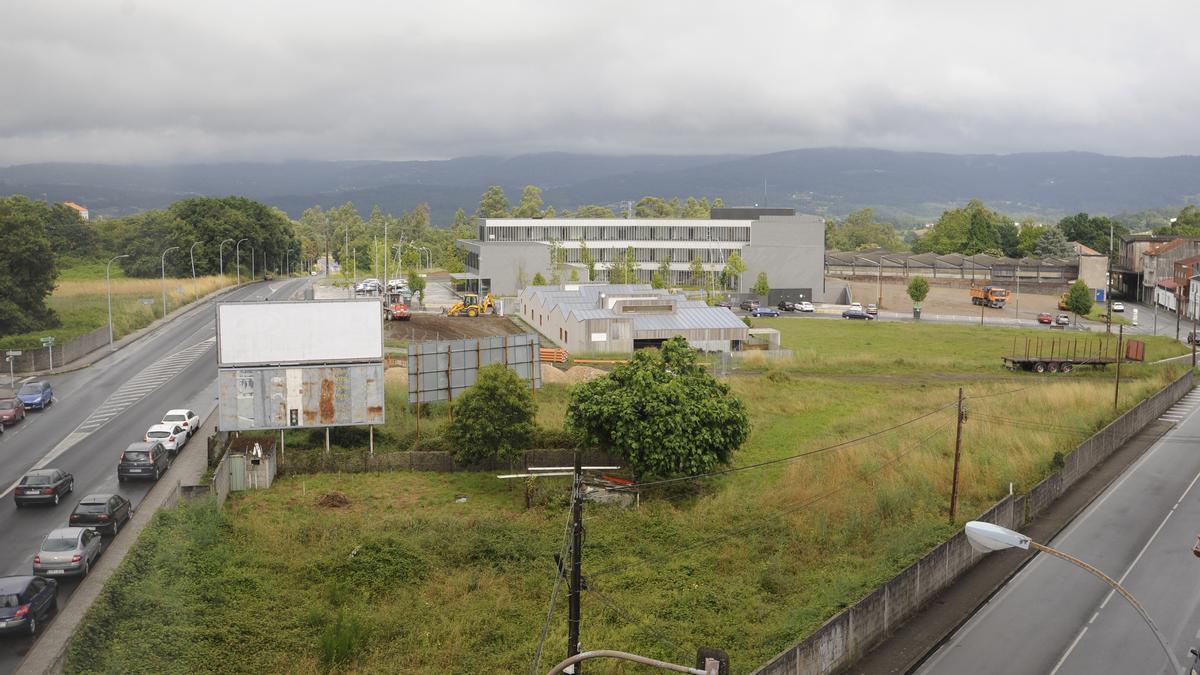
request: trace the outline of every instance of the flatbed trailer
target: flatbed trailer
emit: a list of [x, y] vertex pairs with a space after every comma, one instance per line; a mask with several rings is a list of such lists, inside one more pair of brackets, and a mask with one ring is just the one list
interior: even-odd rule
[[1140, 362], [1144, 360], [1145, 346], [1144, 341], [1107, 338], [1025, 338], [1023, 348], [1019, 349], [1014, 336], [1012, 355], [1001, 357], [1005, 367], [1011, 370], [1019, 369], [1039, 373], [1071, 373], [1075, 367], [1085, 365], [1100, 368], [1119, 362]]

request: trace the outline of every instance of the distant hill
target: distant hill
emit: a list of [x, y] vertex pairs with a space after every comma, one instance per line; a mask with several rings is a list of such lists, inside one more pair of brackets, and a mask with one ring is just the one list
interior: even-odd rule
[[278, 206], [294, 217], [312, 205], [333, 206], [350, 200], [365, 214], [376, 204], [393, 214], [428, 201], [436, 223], [447, 223], [457, 207], [472, 212], [486, 186], [500, 183], [514, 203], [526, 183], [542, 186], [546, 202], [562, 209], [584, 204], [614, 204], [648, 195], [722, 197], [727, 203], [793, 207], [802, 212], [841, 216], [857, 208], [871, 207], [900, 222], [932, 221], [945, 209], [976, 197], [1008, 215], [1054, 217], [1079, 211], [1107, 214], [1200, 202], [1200, 157], [1130, 158], [1084, 153], [1032, 153], [1008, 155], [961, 155], [857, 149], [822, 148], [749, 156], [607, 156], [549, 153], [510, 157], [467, 157], [441, 161], [307, 161], [128, 166], [64, 163], [19, 165], [0, 169], [0, 194], [20, 193], [53, 201], [73, 200], [87, 205], [93, 214], [115, 216], [163, 206], [185, 196], [241, 194]]

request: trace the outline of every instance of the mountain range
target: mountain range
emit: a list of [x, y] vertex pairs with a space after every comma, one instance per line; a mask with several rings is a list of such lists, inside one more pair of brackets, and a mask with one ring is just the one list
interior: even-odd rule
[[472, 213], [487, 185], [500, 184], [515, 204], [524, 185], [539, 185], [546, 203], [562, 209], [589, 203], [616, 206], [647, 195], [722, 198], [727, 205], [789, 206], [803, 213], [837, 216], [868, 206], [900, 225], [932, 221], [943, 211], [976, 197], [992, 208], [1016, 217], [1054, 218], [1071, 213], [1114, 214], [1200, 202], [1200, 157], [1135, 158], [1077, 152], [994, 155], [963, 155], [822, 147], [758, 155], [618, 156], [548, 153], [503, 157], [469, 157], [432, 161], [303, 161], [153, 165], [58, 163], [23, 164], [0, 168], [0, 194], [21, 193], [36, 199], [79, 202], [97, 216], [113, 217], [160, 207], [187, 196], [240, 194], [277, 206], [294, 218], [313, 205], [329, 207], [351, 201], [366, 215], [375, 204], [394, 215], [426, 201], [437, 224], [449, 223], [457, 207]]

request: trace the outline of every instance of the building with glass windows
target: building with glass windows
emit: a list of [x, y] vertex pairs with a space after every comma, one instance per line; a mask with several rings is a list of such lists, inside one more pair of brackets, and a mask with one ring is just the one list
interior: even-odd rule
[[[452, 275], [471, 290], [500, 295], [514, 295], [530, 283], [537, 272], [552, 282], [551, 250], [561, 246], [563, 263], [559, 268], [559, 282], [613, 281], [612, 267], [621, 265], [631, 251], [635, 279], [620, 279], [632, 283], [648, 283], [656, 271], [665, 270], [669, 286], [714, 286], [732, 254], [739, 254], [747, 270], [728, 284], [736, 290], [749, 291], [761, 271], [766, 272], [773, 294], [793, 300], [823, 300], [824, 222], [818, 216], [796, 215], [792, 209], [714, 209], [710, 219], [484, 219], [478, 226], [478, 239], [457, 241], [457, 245], [466, 251], [466, 273]], [[594, 260], [594, 278], [589, 279], [587, 256]], [[696, 275], [694, 261], [699, 261], [700, 275]]]

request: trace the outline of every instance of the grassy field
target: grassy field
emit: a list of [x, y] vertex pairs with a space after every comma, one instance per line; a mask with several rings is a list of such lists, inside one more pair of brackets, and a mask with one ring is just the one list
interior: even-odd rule
[[[729, 651], [736, 672], [747, 672], [906, 566], [957, 529], [946, 521], [953, 448], [953, 402], [963, 386], [970, 412], [964, 431], [960, 521], [976, 515], [1009, 490], [1025, 490], [1053, 469], [1054, 460], [1113, 418], [1111, 370], [1050, 377], [1007, 372], [999, 364], [1015, 337], [1048, 333], [940, 325], [790, 320], [760, 323], [780, 328], [784, 344], [798, 352], [794, 362], [750, 364], [727, 377], [752, 414], [753, 432], [733, 463], [780, 462], [707, 480], [646, 491], [638, 509], [587, 504], [583, 612], [584, 647], [624, 649], [687, 663], [701, 644]], [[266, 671], [275, 672], [405, 672], [528, 671], [555, 581], [553, 554], [560, 549], [566, 515], [566, 479], [543, 479], [534, 508], [524, 508], [524, 487], [481, 473], [300, 474], [280, 480], [270, 491], [238, 494], [223, 513], [196, 506], [160, 513], [75, 637], [68, 670], [116, 672]], [[1123, 371], [1122, 411], [1182, 374], [1181, 366], [1135, 366]], [[543, 671], [566, 651], [565, 598], [560, 595], [546, 644]], [[551, 427], [560, 421], [569, 392], [558, 384], [538, 393], [540, 423]], [[1185, 352], [1183, 346], [1163, 338], [1147, 344], [1152, 359]], [[350, 506], [324, 509], [316, 501], [332, 489], [346, 493]], [[629, 672], [604, 664], [590, 672]]]
[[[59, 279], [55, 292], [47, 299], [47, 305], [56, 311], [60, 321], [60, 326], [28, 333], [0, 337], [0, 349], [36, 348], [42, 336], [53, 335], [60, 344], [107, 325], [107, 287], [103, 274], [103, 264], [99, 263], [99, 279], [95, 278], [95, 264], [67, 268]], [[127, 278], [114, 275], [111, 281], [114, 336], [118, 338], [143, 327], [162, 315], [162, 280]], [[171, 310], [233, 283], [231, 277], [210, 276], [197, 278], [194, 284], [191, 278], [166, 280], [168, 303]], [[152, 304], [141, 304], [142, 299], [152, 300]]]

